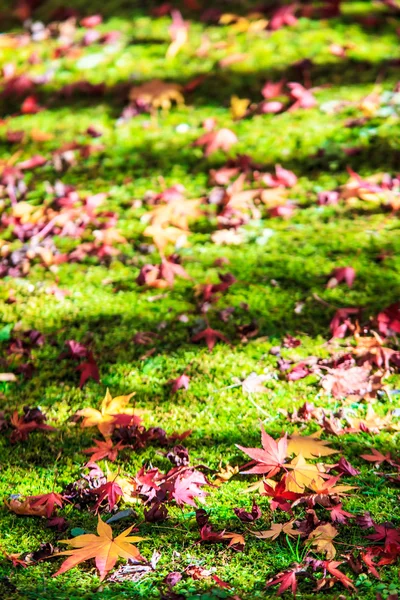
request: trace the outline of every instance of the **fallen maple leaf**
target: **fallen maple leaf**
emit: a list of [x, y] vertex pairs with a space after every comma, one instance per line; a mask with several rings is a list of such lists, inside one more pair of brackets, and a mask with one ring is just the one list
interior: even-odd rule
[[218, 150], [222, 150], [226, 153], [230, 148], [230, 147], [238, 142], [237, 136], [230, 130], [225, 128], [218, 130], [209, 131], [193, 142], [194, 146], [204, 146], [204, 155], [207, 156]]
[[164, 110], [169, 110], [174, 101], [178, 106], [184, 104], [184, 98], [182, 94], [182, 85], [166, 82], [158, 79], [154, 79], [141, 85], [131, 88], [129, 96], [130, 101], [143, 104], [155, 108], [160, 108]]
[[379, 313], [377, 317], [379, 332], [386, 335], [400, 334], [400, 303], [395, 303], [386, 308], [385, 310]]
[[209, 351], [212, 351], [218, 339], [219, 339], [230, 345], [229, 340], [220, 332], [209, 327], [206, 328], [206, 329], [199, 333], [193, 336], [191, 339], [192, 342], [197, 342], [204, 339]]
[[95, 462], [106, 458], [113, 462], [116, 460], [119, 451], [127, 446], [122, 445], [122, 442], [119, 442], [114, 446], [111, 439], [106, 439], [105, 441], [99, 440], [94, 440], [95, 446], [82, 451], [86, 454], [93, 454], [90, 458], [90, 462]]
[[123, 495], [123, 491], [121, 487], [117, 481], [108, 481], [96, 489], [91, 490], [91, 493], [99, 497], [98, 498], [94, 507], [95, 513], [96, 514], [98, 513], [100, 506], [104, 500], [107, 500], [110, 513]]
[[118, 557], [122, 557], [126, 559], [145, 560], [141, 556], [138, 549], [130, 542], [137, 542], [143, 540], [144, 538], [129, 535], [133, 528], [133, 525], [113, 539], [111, 527], [98, 517], [97, 535], [93, 534], [84, 534], [68, 540], [61, 540], [61, 542], [72, 546], [77, 549], [64, 551], [56, 555], [68, 555], [69, 557], [64, 561], [59, 569], [53, 576], [57, 576], [67, 571], [81, 563], [94, 557], [96, 566], [100, 574], [100, 582], [104, 579], [109, 571], [114, 567]]
[[100, 377], [98, 366], [94, 359], [94, 358], [91, 352], [89, 352], [87, 361], [82, 363], [76, 367], [76, 371], [77, 370], [81, 372], [79, 386], [82, 389], [86, 382], [90, 378], [99, 383]]
[[14, 428], [14, 430], [11, 435], [11, 443], [14, 443], [18, 441], [22, 441], [26, 440], [31, 432], [37, 429], [42, 430], [51, 431], [55, 431], [54, 427], [47, 425], [40, 421], [34, 419], [30, 420], [25, 420], [27, 416], [19, 416], [18, 411], [14, 411], [13, 415], [12, 415], [10, 420], [11, 424]]
[[236, 545], [242, 548], [245, 546], [245, 540], [242, 534], [231, 532], [224, 532], [223, 537], [223, 538], [231, 540], [229, 541], [228, 547], [236, 546]]
[[331, 455], [338, 452], [338, 451], [328, 447], [329, 442], [319, 439], [321, 433], [320, 431], [308, 436], [303, 436], [293, 435], [289, 437], [287, 450], [288, 454], [302, 454], [305, 459]]
[[348, 519], [356, 516], [352, 514], [343, 510], [342, 507], [342, 503], [340, 503], [332, 507], [327, 507], [327, 508], [330, 512], [331, 521], [343, 524], [347, 523]]
[[49, 492], [51, 493], [28, 497], [29, 505], [34, 509], [42, 507], [46, 510], [45, 514], [49, 520], [56, 506], [62, 508], [64, 500], [62, 495], [55, 492]]
[[182, 374], [182, 375], [173, 380], [170, 381], [171, 387], [171, 391], [172, 393], [176, 393], [179, 389], [183, 389], [187, 390], [189, 387], [190, 379], [188, 375]]
[[260, 474], [265, 474], [269, 477], [273, 477], [282, 467], [287, 456], [287, 439], [286, 435], [276, 441], [266, 433], [263, 427], [261, 425], [261, 438], [263, 449], [255, 448], [249, 448], [238, 445], [235, 445], [259, 464], [242, 473], [249, 474], [255, 473]]
[[356, 276], [356, 270], [352, 267], [340, 267], [333, 269], [329, 276], [329, 280], [326, 285], [327, 288], [332, 288], [336, 287], [339, 283], [345, 282], [350, 289], [352, 287]]
[[166, 58], [171, 58], [176, 56], [183, 46], [187, 43], [188, 39], [189, 27], [188, 22], [184, 21], [181, 14], [179, 10], [171, 10], [172, 24], [169, 29], [172, 41], [170, 45], [167, 50]]
[[132, 415], [132, 419], [139, 425], [141, 419], [133, 414], [134, 408], [125, 408], [130, 399], [135, 394], [133, 393], [128, 395], [112, 398], [108, 388], [102, 403], [100, 411], [92, 408], [87, 408], [77, 411], [76, 415], [84, 417], [81, 427], [90, 427], [97, 426], [100, 432], [106, 437], [110, 436], [114, 428], [115, 419], [115, 415], [124, 414]]
[[247, 112], [248, 108], [250, 104], [250, 99], [246, 98], [240, 98], [236, 95], [232, 95], [230, 102], [230, 109], [231, 115], [234, 120], [239, 120], [245, 116]]
[[315, 546], [317, 552], [325, 553], [328, 560], [333, 559], [336, 554], [336, 550], [333, 544], [333, 540], [338, 534], [337, 529], [328, 523], [329, 524], [320, 525], [313, 531], [308, 535], [307, 541], [310, 541], [312, 546]]
[[336, 398], [342, 398], [350, 395], [365, 396], [368, 392], [372, 391], [372, 384], [370, 378], [371, 368], [366, 365], [361, 367], [357, 366], [351, 367], [347, 369], [341, 368], [329, 368], [328, 373], [322, 378], [321, 385], [327, 393], [331, 394]]
[[302, 569], [301, 565], [296, 567], [285, 572], [280, 573], [266, 582], [266, 588], [274, 585], [281, 584], [277, 592], [278, 595], [282, 595], [284, 592], [290, 588], [292, 593], [294, 597], [296, 596], [297, 586], [297, 581], [296, 576]]
[[349, 577], [348, 577], [337, 568], [339, 566], [344, 563], [337, 561], [324, 561], [324, 566], [329, 573], [339, 581], [345, 588], [355, 590], [355, 587]]
[[208, 493], [200, 489], [200, 486], [209, 485], [205, 477], [201, 472], [195, 470], [187, 471], [177, 477], [174, 483], [174, 488], [172, 493], [173, 497], [179, 506], [186, 504], [197, 508], [194, 498], [198, 498], [201, 502]]
[[288, 474], [287, 481], [287, 489], [294, 492], [303, 493], [306, 487], [310, 487], [312, 483], [319, 485], [322, 485], [324, 481], [322, 474], [322, 467], [312, 464], [306, 462], [302, 454], [300, 454], [294, 458], [292, 462], [286, 465], [286, 468], [292, 470], [292, 472]]
[[371, 449], [372, 454], [364, 454], [359, 456], [362, 458], [370, 462], [373, 462], [379, 465], [383, 463], [383, 462], [387, 462], [392, 465], [395, 464], [391, 457], [390, 453], [383, 454], [379, 451], [374, 448]]
[[278, 538], [282, 533], [289, 535], [290, 537], [294, 537], [296, 535], [300, 535], [301, 531], [295, 530], [292, 526], [295, 520], [292, 520], [286, 523], [272, 523], [270, 530], [267, 530], [258, 532], [254, 532], [255, 536], [260, 539], [270, 539], [274, 540]]
[[269, 480], [263, 481], [264, 491], [261, 491], [261, 495], [267, 496], [271, 498], [270, 506], [273, 511], [278, 508], [285, 512], [292, 513], [292, 509], [289, 501], [293, 501], [300, 498], [301, 494], [288, 490], [286, 484], [288, 476], [286, 475], [277, 483], [273, 482]]

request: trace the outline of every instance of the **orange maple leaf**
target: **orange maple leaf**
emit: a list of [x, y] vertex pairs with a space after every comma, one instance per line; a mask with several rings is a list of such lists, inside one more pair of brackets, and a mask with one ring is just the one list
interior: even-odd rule
[[114, 566], [118, 558], [122, 557], [126, 559], [144, 560], [139, 551], [131, 542], [137, 542], [143, 540], [144, 538], [129, 535], [133, 528], [132, 525], [113, 540], [112, 533], [112, 528], [98, 517], [97, 535], [93, 534], [84, 534], [68, 540], [61, 540], [62, 543], [66, 543], [75, 548], [74, 550], [68, 550], [57, 554], [70, 556], [64, 561], [59, 569], [53, 576], [62, 574], [84, 561], [95, 558], [96, 566], [100, 574], [100, 582], [104, 579], [108, 573]]

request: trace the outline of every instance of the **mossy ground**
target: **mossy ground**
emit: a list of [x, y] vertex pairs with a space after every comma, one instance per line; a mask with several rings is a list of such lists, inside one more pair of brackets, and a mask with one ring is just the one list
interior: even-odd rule
[[[0, 407], [8, 412], [26, 405], [42, 407], [58, 431], [50, 434], [33, 433], [25, 443], [10, 446], [7, 434], [0, 434], [0, 495], [45, 493], [54, 487], [58, 491], [78, 477], [85, 457], [80, 450], [91, 445], [93, 433], [67, 421], [79, 408], [99, 405], [107, 386], [114, 395], [136, 391], [135, 406], [145, 410], [145, 424], [162, 426], [169, 432], [193, 429], [186, 443], [193, 463], [217, 469], [219, 464], [243, 464], [244, 456], [234, 445], [258, 446], [260, 418], [273, 436], [294, 429], [278, 409], [292, 409], [307, 401], [332, 409], [338, 403], [321, 392], [315, 378], [293, 383], [271, 378], [268, 393], [256, 397], [258, 406], [232, 382], [253, 372], [276, 372], [276, 359], [268, 353], [288, 332], [302, 340], [301, 347], [283, 352], [292, 359], [327, 355], [328, 324], [337, 306], [360, 306], [371, 316], [397, 299], [400, 288], [399, 222], [378, 207], [318, 207], [315, 200], [318, 191], [334, 188], [347, 181], [346, 164], [364, 175], [398, 169], [400, 152], [399, 118], [376, 118], [350, 129], [343, 126], [345, 118], [359, 115], [355, 107], [336, 115], [314, 109], [232, 122], [228, 105], [232, 94], [260, 101], [260, 89], [267, 79], [296, 80], [295, 60], [313, 59], [312, 79], [320, 105], [333, 100], [359, 101], [373, 90], [377, 79], [383, 89], [392, 90], [398, 77], [398, 67], [389, 63], [398, 54], [397, 24], [389, 18], [378, 30], [365, 28], [353, 16], [381, 10], [369, 2], [344, 2], [342, 17], [324, 21], [301, 19], [297, 25], [267, 35], [229, 34], [229, 29], [192, 22], [190, 44], [175, 59], [165, 60], [169, 20], [150, 18], [145, 10], [114, 1], [100, 6], [78, 1], [72, 3], [86, 12], [102, 11], [106, 17], [100, 31], [121, 30], [123, 42], [112, 47], [92, 45], [83, 56], [98, 55], [98, 68], [87, 68], [69, 59], [58, 59], [54, 78], [38, 99], [47, 109], [37, 114], [9, 118], [10, 129], [36, 129], [56, 135], [52, 141], [22, 145], [22, 158], [38, 153], [49, 154], [66, 141], [88, 141], [84, 132], [90, 124], [103, 130], [104, 151], [79, 162], [62, 176], [62, 181], [89, 193], [108, 192], [107, 206], [119, 214], [118, 229], [130, 242], [107, 267], [93, 262], [60, 265], [56, 273], [35, 265], [26, 279], [3, 279], [0, 290], [1, 322], [39, 330], [47, 337], [45, 346], [33, 350], [34, 377], [1, 386]], [[218, 280], [214, 260], [222, 256], [230, 260], [227, 268], [238, 280], [216, 307], [235, 306], [235, 323], [258, 322], [259, 336], [244, 344], [236, 341], [233, 325], [221, 323], [214, 308], [209, 314], [210, 323], [234, 340], [232, 347], [219, 343], [212, 353], [188, 341], [199, 319], [194, 313], [193, 283], [181, 280], [158, 300], [150, 301], [159, 292], [138, 287], [135, 280], [143, 263], [157, 261], [157, 255], [143, 256], [138, 252], [144, 226], [140, 219], [144, 209], [132, 209], [132, 201], [150, 189], [159, 191], [161, 176], [167, 185], [183, 183], [190, 199], [206, 194], [209, 169], [224, 164], [225, 157], [218, 153], [207, 159], [190, 143], [202, 133], [201, 122], [211, 116], [235, 131], [240, 141], [230, 154], [245, 153], [268, 168], [279, 162], [300, 177], [295, 199], [303, 206], [288, 222], [272, 218], [249, 224], [247, 244], [234, 248], [213, 245], [209, 236], [215, 225], [206, 222], [195, 225], [190, 246], [179, 251], [185, 267], [196, 283]], [[100, 584], [94, 568], [86, 564], [52, 580], [59, 558], [24, 569], [13, 569], [6, 560], [0, 560], [0, 597], [18, 600], [157, 598], [160, 580], [169, 572], [196, 563], [212, 568], [245, 599], [274, 597], [274, 590], [265, 590], [265, 581], [297, 559], [285, 542], [258, 541], [248, 534], [244, 553], [236, 553], [220, 544], [200, 546], [192, 509], [173, 510], [171, 519], [161, 525], [143, 524], [139, 530], [147, 539], [139, 548], [148, 559], [155, 548], [163, 554], [156, 573], [136, 583]], [[374, 436], [364, 433], [331, 440], [362, 472], [359, 491], [344, 502], [345, 509], [358, 514], [368, 509], [377, 521], [400, 523], [398, 489], [385, 485], [359, 457], [361, 451], [373, 445], [384, 450], [396, 450], [396, 435], [384, 432]], [[144, 114], [119, 127], [115, 123], [126, 101], [117, 85], [159, 77], [184, 84], [202, 73], [212, 73], [211, 79], [188, 96], [187, 104], [152, 118]], [[8, 553], [36, 550], [40, 543], [70, 537], [45, 528], [40, 520], [18, 517], [2, 508], [0, 522], [0, 543]], [[251, 496], [242, 493], [251, 479], [239, 476], [211, 493], [206, 501], [217, 529], [243, 530], [232, 510], [235, 506], [251, 506]], [[58, 360], [68, 338], [92, 343], [100, 369], [101, 384], [91, 381], [80, 391], [79, 376], [68, 361]], [[225, 53], [214, 50], [204, 60], [193, 55], [205, 30], [213, 41], [230, 40], [230, 52], [246, 52], [249, 58], [223, 70], [214, 65]], [[109, 86], [105, 97], [53, 99], [56, 88], [82, 78]], [[55, 43], [47, 41], [2, 54], [2, 63], [14, 61], [21, 70], [33, 48], [44, 60], [29, 72], [38, 74], [54, 65], [49, 51]], [[397, 568], [383, 568], [381, 583], [368, 574], [355, 577], [359, 597], [375, 599], [376, 591], [395, 589], [398, 582]], [[124, 454], [115, 464], [133, 474], [146, 462], [166, 469], [168, 461], [153, 447], [137, 453]], [[45, 180], [53, 182], [60, 176], [48, 166], [27, 176], [32, 185], [27, 199], [38, 206], [45, 200]], [[337, 265], [351, 265], [358, 271], [354, 288], [325, 289], [327, 275]], [[189, 598], [217, 598], [220, 591], [209, 592], [210, 582], [186, 580], [175, 588]], [[138, 331], [158, 331], [155, 355], [141, 361], [144, 350], [131, 340]], [[96, 518], [66, 506], [63, 512], [73, 526], [94, 530]], [[190, 388], [172, 396], [167, 382], [183, 373], [189, 364]], [[339, 59], [328, 52], [329, 43], [345, 44], [350, 41], [356, 44], [349, 58]], [[71, 294], [61, 301], [46, 293], [46, 287], [55, 281]], [[0, 158], [7, 158], [14, 150], [4, 140], [4, 127], [0, 136]], [[301, 584], [300, 598], [316, 598], [311, 585]], [[48, 1], [37, 14], [45, 18], [59, 2]], [[358, 542], [350, 528], [339, 540], [350, 545]], [[331, 592], [319, 593], [322, 599], [349, 593], [336, 586]], [[392, 407], [383, 395], [375, 410], [385, 412]], [[268, 502], [260, 499], [266, 517], [260, 527], [269, 528]], [[361, 153], [348, 158], [343, 147], [361, 147]], [[2, 105], [2, 116], [11, 115], [17, 107]], [[265, 227], [273, 233], [263, 244], [259, 240]], [[61, 249], [69, 249], [72, 242], [55, 240]], [[11, 289], [17, 301], [11, 305], [5, 302]], [[188, 314], [189, 324], [176, 320], [180, 314]], [[390, 256], [381, 264], [376, 259], [382, 252]], [[182, 123], [189, 125], [185, 134], [175, 128]], [[300, 314], [294, 310], [298, 301], [305, 304]], [[315, 293], [332, 307], [327, 307], [315, 298]], [[325, 155], [311, 158], [322, 148]]]

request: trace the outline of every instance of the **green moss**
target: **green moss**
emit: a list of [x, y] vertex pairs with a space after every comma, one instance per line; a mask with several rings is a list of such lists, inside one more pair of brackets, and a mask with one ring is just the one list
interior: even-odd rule
[[[120, 256], [101, 266], [95, 258], [47, 270], [36, 264], [26, 279], [5, 278], [0, 289], [1, 324], [17, 325], [20, 330], [35, 328], [46, 335], [46, 344], [32, 351], [33, 377], [13, 384], [0, 383], [0, 407], [8, 413], [25, 405], [42, 407], [57, 432], [32, 434], [28, 441], [11, 447], [7, 432], [0, 434], [0, 497], [41, 493], [62, 488], [78, 477], [85, 460], [82, 449], [91, 446], [93, 433], [73, 424], [69, 418], [82, 406], [97, 406], [109, 386], [113, 395], [135, 391], [135, 405], [145, 411], [145, 423], [172, 431], [194, 430], [186, 441], [193, 463], [217, 469], [220, 464], [244, 464], [245, 458], [234, 444], [259, 445], [259, 419], [273, 436], [294, 429], [283, 413], [308, 401], [332, 411], [339, 403], [323, 394], [313, 376], [293, 384], [273, 377], [266, 383], [268, 392], [252, 400], [235, 384], [253, 372], [276, 373], [276, 359], [268, 352], [288, 332], [302, 340], [300, 348], [284, 350], [284, 357], [298, 362], [310, 355], [327, 357], [328, 324], [337, 306], [361, 306], [367, 318], [397, 299], [400, 288], [399, 223], [375, 204], [317, 207], [316, 193], [342, 185], [348, 179], [347, 164], [364, 175], [399, 169], [399, 117], [377, 117], [355, 127], [344, 127], [345, 119], [360, 116], [354, 105], [334, 114], [318, 108], [232, 122], [229, 107], [231, 94], [260, 102], [262, 84], [268, 79], [298, 80], [297, 60], [312, 59], [312, 80], [320, 106], [333, 101], [359, 102], [378, 85], [392, 91], [398, 75], [388, 58], [396, 56], [398, 40], [395, 21], [388, 18], [375, 34], [354, 19], [355, 15], [368, 14], [377, 9], [371, 2], [345, 2], [343, 17], [323, 22], [301, 18], [296, 26], [268, 34], [231, 34], [229, 27], [205, 26], [192, 15], [190, 44], [174, 59], [165, 60], [170, 20], [150, 18], [138, 4], [114, 1], [100, 7], [106, 17], [100, 31], [120, 30], [123, 38], [113, 47], [94, 45], [84, 49], [79, 60], [58, 58], [53, 80], [37, 95], [45, 110], [35, 115], [12, 116], [20, 106], [10, 99], [0, 101], [1, 114], [9, 120], [0, 130], [0, 159], [6, 159], [18, 149], [5, 140], [6, 129], [53, 133], [53, 140], [39, 144], [28, 140], [21, 147], [21, 160], [40, 153], [49, 156], [64, 143], [90, 141], [85, 132], [90, 125], [102, 130], [104, 148], [60, 175], [49, 165], [27, 175], [27, 201], [38, 207], [50, 199], [46, 186], [60, 178], [81, 194], [107, 192], [107, 209], [118, 213], [118, 229], [127, 241]], [[208, 171], [226, 163], [222, 152], [207, 158], [191, 144], [201, 133], [203, 119], [212, 116], [236, 133], [240, 141], [228, 155], [247, 154], [270, 170], [276, 162], [295, 171], [300, 180], [292, 195], [300, 207], [290, 221], [264, 218], [245, 227], [246, 243], [238, 247], [215, 246], [209, 238], [216, 225], [213, 215], [193, 225], [189, 246], [180, 250], [183, 264], [196, 283], [215, 282], [221, 269], [214, 262], [223, 255], [237, 282], [209, 313], [210, 323], [234, 341], [232, 347], [218, 343], [212, 354], [189, 339], [204, 323], [196, 314], [193, 281], [178, 280], [174, 289], [162, 292], [140, 288], [135, 280], [143, 263], [158, 261], [156, 254], [140, 255], [145, 210], [133, 202], [150, 190], [179, 183], [185, 186], [188, 198], [200, 197], [209, 190]], [[159, 598], [162, 580], [168, 572], [196, 564], [211, 568], [244, 599], [275, 597], [276, 589], [265, 589], [265, 580], [289, 566], [296, 558], [284, 539], [274, 542], [258, 540], [247, 533], [245, 552], [237, 553], [221, 544], [199, 545], [193, 510], [175, 508], [164, 525], [141, 524], [141, 551], [148, 559], [155, 548], [163, 554], [156, 572], [136, 583], [100, 584], [93, 565], [87, 563], [53, 580], [58, 558], [23, 569], [12, 568], [7, 560], [0, 560], [0, 597], [19, 600]], [[399, 434], [384, 432], [377, 435], [360, 434], [331, 439], [331, 443], [361, 470], [357, 492], [344, 500], [344, 508], [357, 515], [368, 509], [376, 520], [400, 523], [397, 489], [384, 483], [358, 456], [371, 446], [395, 452]], [[153, 117], [144, 114], [122, 125], [115, 125], [127, 99], [118, 86], [158, 78], [185, 84], [202, 73], [208, 79], [187, 96], [187, 105]], [[46, 529], [42, 520], [18, 517], [1, 508], [0, 545], [8, 553], [29, 551], [69, 536]], [[242, 493], [252, 479], [238, 476], [218, 489], [212, 489], [207, 501], [213, 523], [220, 529], [244, 531], [232, 508], [251, 505], [252, 496]], [[101, 372], [101, 383], [90, 382], [80, 391], [74, 363], [59, 358], [69, 338], [91, 343]], [[33, 50], [43, 59], [29, 71], [38, 76], [54, 66], [54, 40], [2, 51], [1, 64], [13, 62], [22, 72]], [[167, 468], [167, 461], [156, 447], [120, 455], [114, 468], [133, 474], [145, 463]], [[385, 567], [380, 583], [370, 575], [354, 576], [359, 596], [373, 600], [377, 591], [392, 592], [398, 580], [395, 567]], [[216, 47], [203, 59], [195, 53], [205, 32], [213, 43], [229, 40], [229, 53], [245, 52], [248, 58], [223, 70], [217, 63], [228, 51]], [[56, 97], [57, 89], [84, 78], [108, 86], [103, 97]], [[210, 581], [185, 579], [175, 589], [189, 599], [226, 598]], [[328, 274], [338, 265], [352, 265], [358, 274], [353, 288], [325, 289]], [[94, 530], [96, 518], [67, 505], [63, 511], [71, 526]], [[143, 358], [146, 348], [132, 342], [139, 331], [157, 331], [154, 355]], [[244, 324], [256, 320], [259, 334], [247, 343], [239, 343], [234, 324]], [[190, 389], [171, 396], [168, 382], [185, 371], [191, 376]], [[339, 536], [345, 552], [362, 542], [359, 531], [350, 527]], [[355, 43], [344, 60], [329, 53], [330, 43], [343, 44]], [[48, 0], [41, 6], [37, 17], [46, 19], [60, 3]], [[59, 251], [69, 252], [80, 241], [55, 237]], [[60, 301], [46, 291], [55, 282], [70, 294]], [[271, 516], [266, 499], [260, 498], [264, 516], [259, 528], [269, 528]], [[234, 306], [234, 321], [222, 323], [216, 311]], [[301, 583], [301, 598], [316, 598], [311, 584]], [[385, 396], [375, 406], [380, 415], [393, 407]], [[338, 587], [317, 596], [329, 599], [348, 592]], [[74, 0], [73, 6], [91, 14], [90, 3]], [[362, 152], [349, 158], [342, 150], [358, 146]], [[397, 375], [389, 380], [394, 389], [400, 385]], [[382, 264], [376, 260], [381, 253], [389, 256]], [[180, 124], [188, 124], [187, 132], [180, 133]], [[11, 291], [17, 302], [6, 302]], [[126, 527], [124, 522], [115, 526], [117, 532]], [[99, 65], [91, 69], [88, 57]], [[13, 357], [11, 369], [21, 361]]]

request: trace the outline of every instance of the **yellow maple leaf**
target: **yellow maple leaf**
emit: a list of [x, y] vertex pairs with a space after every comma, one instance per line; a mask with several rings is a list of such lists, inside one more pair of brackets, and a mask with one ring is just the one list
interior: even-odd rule
[[233, 119], [238, 120], [244, 117], [250, 104], [250, 99], [246, 98], [240, 98], [236, 95], [232, 95], [230, 102], [230, 111]]
[[187, 245], [187, 232], [179, 228], [170, 226], [166, 227], [162, 227], [158, 225], [149, 225], [142, 234], [153, 238], [154, 243], [161, 253], [169, 243], [180, 247]]
[[307, 463], [302, 454], [300, 454], [294, 458], [291, 463], [285, 465], [286, 468], [291, 469], [291, 473], [288, 474], [287, 479], [287, 489], [292, 492], [303, 493], [306, 487], [310, 487], [311, 483], [314, 482], [318, 485], [322, 484], [324, 478], [322, 474], [324, 471], [322, 466], [309, 463]]
[[115, 415], [122, 414], [134, 415], [134, 409], [125, 407], [134, 393], [127, 395], [112, 398], [108, 388], [99, 410], [92, 408], [85, 408], [77, 411], [76, 415], [84, 417], [81, 427], [91, 427], [96, 426], [105, 438], [111, 435], [114, 428]]
[[288, 440], [288, 454], [293, 454], [297, 455], [302, 454], [304, 458], [313, 458], [330, 455], [339, 452], [327, 446], [330, 442], [318, 439], [323, 432], [319, 431], [307, 436], [292, 435]]
[[132, 526], [113, 539], [112, 534], [112, 528], [107, 523], [103, 522], [99, 515], [98, 519], [97, 534], [84, 534], [68, 540], [61, 540], [62, 543], [68, 544], [76, 549], [62, 552], [57, 555], [67, 555], [70, 557], [64, 561], [59, 569], [53, 576], [61, 574], [76, 566], [80, 563], [95, 557], [96, 566], [100, 574], [100, 582], [104, 579], [109, 571], [113, 568], [118, 558], [122, 557], [126, 559], [144, 560], [141, 556], [138, 549], [130, 542], [137, 542], [146, 538], [135, 536], [128, 536], [134, 527]]
[[319, 526], [308, 535], [307, 541], [312, 541], [311, 545], [314, 546], [316, 551], [326, 554], [327, 560], [332, 560], [336, 554], [336, 550], [332, 542], [334, 538], [338, 535], [338, 531], [329, 523], [327, 524]]

